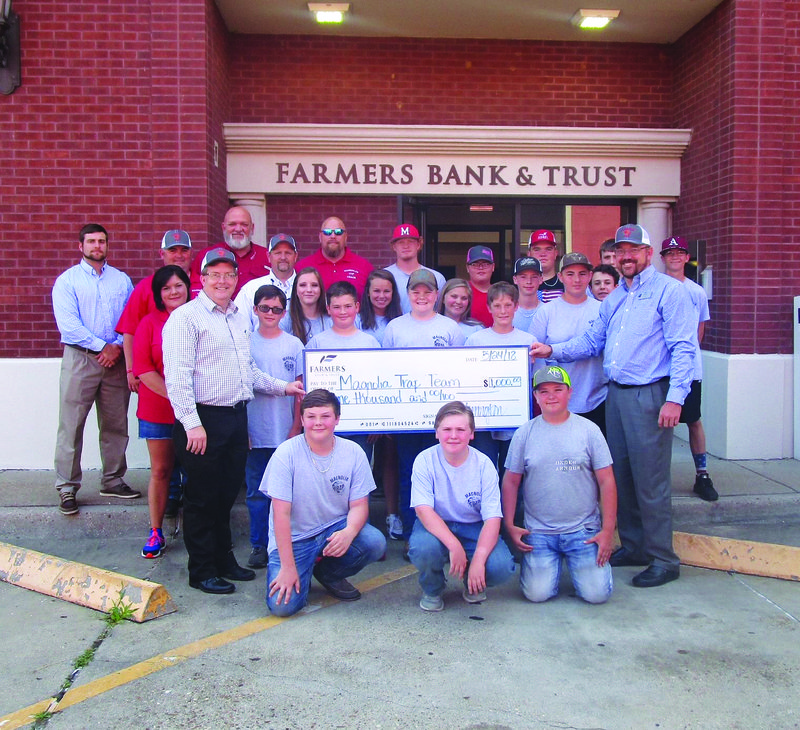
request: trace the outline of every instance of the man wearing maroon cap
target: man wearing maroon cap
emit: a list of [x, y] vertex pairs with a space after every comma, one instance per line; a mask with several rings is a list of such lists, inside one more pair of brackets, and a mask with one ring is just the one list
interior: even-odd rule
[[209, 247], [199, 253], [195, 258], [191, 268], [192, 297], [196, 295], [203, 287], [201, 277], [200, 264], [210, 251], [220, 248], [224, 248], [234, 253], [238, 268], [238, 277], [234, 292], [234, 298], [242, 286], [251, 280], [269, 274], [269, 263], [266, 247], [252, 244], [254, 225], [250, 214], [244, 207], [234, 206], [227, 211], [223, 220], [222, 229], [224, 243], [220, 243]]
[[680, 422], [688, 425], [690, 448], [696, 468], [696, 479], [693, 490], [703, 501], [717, 501], [718, 494], [707, 471], [706, 439], [701, 418], [701, 400], [702, 358], [700, 347], [704, 333], [705, 324], [710, 318], [707, 296], [704, 289], [685, 275], [685, 266], [690, 260], [688, 245], [682, 236], [674, 236], [662, 241], [661, 255], [665, 266], [665, 273], [683, 283], [688, 292], [697, 318], [696, 346], [692, 386], [681, 411]]
[[472, 318], [478, 320], [487, 328], [493, 325], [493, 317], [489, 310], [487, 298], [492, 276], [495, 269], [493, 250], [487, 245], [478, 245], [470, 248], [467, 254], [467, 268], [472, 296], [470, 314]]
[[354, 253], [347, 246], [347, 230], [342, 220], [337, 217], [329, 217], [324, 220], [319, 233], [320, 249], [310, 256], [306, 257], [297, 263], [297, 270], [301, 271], [305, 267], [313, 267], [318, 270], [322, 278], [325, 291], [336, 281], [348, 281], [356, 287], [359, 299], [363, 293], [368, 275], [375, 268], [368, 260]]
[[564, 291], [564, 285], [559, 279], [557, 272], [556, 265], [558, 251], [554, 233], [548, 230], [536, 230], [530, 234], [528, 247], [530, 256], [538, 260], [542, 268], [542, 282], [539, 287], [538, 294], [540, 301], [545, 303], [561, 296]]
[[430, 271], [436, 279], [439, 291], [442, 291], [446, 282], [442, 274], [421, 264], [418, 259], [418, 255], [422, 248], [423, 240], [417, 228], [410, 224], [401, 224], [394, 228], [390, 244], [396, 256], [396, 262], [384, 268], [393, 275], [396, 283], [396, 289], [400, 298], [403, 314], [410, 312], [411, 308], [407, 290], [407, 285], [410, 275], [421, 268]]

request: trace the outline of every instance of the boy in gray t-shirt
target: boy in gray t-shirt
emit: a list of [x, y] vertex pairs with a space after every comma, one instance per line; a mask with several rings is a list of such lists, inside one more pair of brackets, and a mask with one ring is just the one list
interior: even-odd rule
[[[546, 601], [558, 593], [562, 558], [566, 561], [577, 595], [589, 603], [603, 603], [610, 597], [613, 586], [611, 568], [607, 561], [611, 555], [616, 516], [616, 489], [608, 447], [598, 427], [586, 419], [568, 411], [571, 386], [569, 375], [563, 368], [552, 366], [538, 370], [534, 377], [534, 394], [543, 414], [520, 427], [514, 435], [508, 453], [502, 489], [504, 524], [511, 540], [522, 553], [521, 587], [525, 597], [534, 602]], [[516, 527], [512, 522], [521, 481], [523, 485], [525, 528]]]
[[269, 527], [269, 555], [266, 602], [270, 612], [278, 616], [290, 616], [306, 606], [312, 574], [330, 594], [343, 601], [357, 600], [361, 594], [346, 579], [386, 554], [386, 540], [381, 532], [367, 523], [369, 514], [368, 495], [376, 488], [369, 465], [362, 449], [353, 442], [335, 435], [334, 430], [339, 421], [340, 407], [338, 398], [328, 390], [317, 389], [304, 396], [300, 409], [304, 432], [279, 446], [269, 463], [260, 487], [272, 500]]
[[[411, 312], [390, 321], [384, 333], [383, 348], [394, 348], [462, 347], [466, 338], [454, 320], [436, 313], [434, 309], [438, 295], [438, 283], [432, 272], [423, 268], [413, 272], [408, 279], [407, 290], [411, 305]], [[411, 477], [414, 459], [422, 451], [436, 442], [430, 432], [407, 432], [396, 435], [399, 461], [399, 506], [403, 527], [402, 536], [407, 545], [416, 516], [410, 505]], [[406, 560], [408, 554], [404, 551]]]
[[[487, 294], [487, 305], [493, 320], [492, 326], [475, 332], [468, 337], [465, 344], [468, 347], [485, 347], [525, 345], [529, 346], [537, 340], [533, 335], [516, 327], [514, 323], [515, 314], [518, 308], [519, 292], [517, 288], [507, 282], [497, 282], [489, 287]], [[505, 430], [477, 432], [473, 446], [489, 457], [496, 466], [501, 480], [504, 474], [504, 464], [510, 441], [516, 429], [503, 429]]]
[[441, 611], [444, 606], [442, 595], [446, 586], [444, 563], [450, 561], [450, 574], [464, 581], [463, 597], [469, 604], [486, 600], [485, 587], [499, 584], [510, 578], [514, 571], [513, 557], [504, 542], [498, 539], [502, 515], [497, 471], [486, 456], [468, 445], [474, 434], [474, 417], [472, 411], [459, 400], [442, 405], [436, 416], [435, 425], [438, 444], [421, 452], [414, 461], [411, 488], [411, 505], [416, 511], [418, 519], [413, 528], [409, 543], [409, 557], [420, 573], [419, 582], [423, 592], [420, 607], [427, 611]]
[[[380, 349], [381, 345], [375, 337], [358, 329], [355, 324], [360, 307], [355, 286], [346, 280], [332, 283], [326, 292], [326, 307], [332, 323], [331, 329], [325, 330], [313, 336], [305, 347], [307, 351], [317, 350], [350, 349]], [[340, 436], [347, 438], [359, 444], [364, 450], [368, 460], [372, 459], [373, 444], [368, 441], [369, 434], [363, 433], [353, 433], [339, 432]]]
[[[276, 447], [300, 431], [297, 399], [293, 396], [271, 396], [256, 392], [254, 399], [247, 403], [249, 448], [245, 471], [246, 499], [250, 522], [251, 553], [247, 563], [248, 567], [258, 569], [266, 567], [269, 500], [259, 489], [263, 473]], [[274, 285], [261, 285], [254, 294], [253, 315], [258, 323], [257, 329], [251, 334], [251, 355], [259, 369], [277, 378], [292, 381], [303, 377], [302, 362], [303, 345], [299, 339], [283, 331], [279, 326], [286, 312], [286, 298], [282, 291]]]

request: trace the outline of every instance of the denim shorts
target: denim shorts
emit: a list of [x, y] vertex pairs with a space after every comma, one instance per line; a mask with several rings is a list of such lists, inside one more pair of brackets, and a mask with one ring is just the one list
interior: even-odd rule
[[138, 419], [139, 423], [139, 438], [153, 440], [163, 440], [172, 439], [173, 423], [166, 424], [162, 423], [156, 423], [148, 421], [142, 419]]

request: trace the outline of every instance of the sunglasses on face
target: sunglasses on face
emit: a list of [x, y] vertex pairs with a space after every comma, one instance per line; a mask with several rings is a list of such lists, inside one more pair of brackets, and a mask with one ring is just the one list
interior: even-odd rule
[[281, 314], [286, 310], [279, 306], [272, 306], [260, 304], [256, 307], [259, 312], [265, 313]]
[[326, 236], [334, 235], [341, 236], [346, 230], [342, 228], [325, 228], [320, 231]]

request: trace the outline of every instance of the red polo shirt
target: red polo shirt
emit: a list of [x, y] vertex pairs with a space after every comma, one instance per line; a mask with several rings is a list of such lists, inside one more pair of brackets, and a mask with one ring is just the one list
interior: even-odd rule
[[134, 335], [139, 324], [146, 315], [157, 310], [155, 304], [152, 292], [152, 280], [154, 275], [152, 274], [136, 284], [115, 328], [118, 333]]
[[346, 246], [344, 255], [337, 262], [332, 262], [324, 257], [320, 248], [313, 254], [299, 261], [295, 267], [297, 272], [306, 267], [314, 267], [320, 272], [325, 290], [336, 281], [350, 281], [357, 289], [359, 300], [366, 285], [367, 276], [375, 268], [368, 260], [354, 253]]

